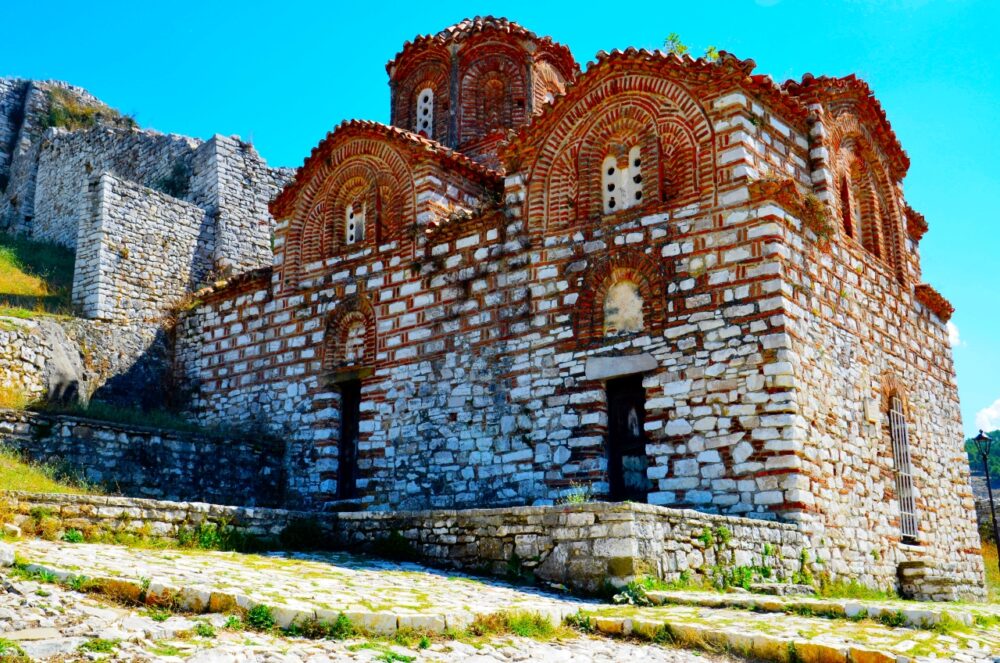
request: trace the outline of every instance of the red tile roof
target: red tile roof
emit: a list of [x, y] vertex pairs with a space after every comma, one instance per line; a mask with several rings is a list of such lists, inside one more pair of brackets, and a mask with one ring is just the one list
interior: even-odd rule
[[550, 52], [567, 64], [573, 72], [578, 72], [579, 68], [569, 48], [555, 41], [550, 37], [540, 37], [535, 33], [514, 22], [502, 17], [484, 16], [477, 16], [471, 19], [467, 18], [432, 35], [421, 35], [405, 43], [402, 49], [385, 67], [391, 73], [393, 66], [406, 54], [430, 45], [443, 45], [451, 43], [459, 43], [479, 34], [489, 32], [501, 32], [516, 38], [527, 39], [535, 42], [538, 49]]

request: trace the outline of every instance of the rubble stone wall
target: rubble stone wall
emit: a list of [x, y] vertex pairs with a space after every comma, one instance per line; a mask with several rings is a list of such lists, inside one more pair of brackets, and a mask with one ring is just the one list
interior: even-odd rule
[[257, 440], [250, 437], [212, 437], [191, 433], [124, 425], [66, 416], [2, 411], [0, 415], [0, 442], [35, 461], [56, 464], [109, 491], [135, 497], [198, 501], [245, 506], [273, 506], [282, 504], [284, 486], [280, 446], [268, 440]]
[[85, 399], [96, 398], [103, 401], [128, 406], [156, 407], [163, 405], [168, 395], [165, 386], [170, 377], [171, 354], [165, 332], [157, 325], [125, 325], [80, 319], [47, 319], [27, 320], [3, 317], [0, 321], [0, 384], [19, 389], [29, 401], [44, 400], [53, 389], [72, 388]]
[[[176, 537], [180, 528], [191, 528], [200, 523], [226, 524], [263, 538], [277, 538], [290, 523], [312, 521], [320, 537], [315, 544], [336, 549], [379, 551], [381, 543], [396, 532], [406, 539], [416, 559], [433, 565], [504, 576], [530, 573], [540, 581], [562, 584], [577, 592], [602, 592], [607, 582], [617, 587], [646, 574], [674, 581], [685, 571], [696, 580], [710, 577], [712, 567], [729, 568], [742, 565], [769, 566], [777, 579], [786, 579], [798, 570], [802, 539], [794, 526], [638, 504], [591, 503], [571, 506], [425, 511], [320, 513], [109, 497], [15, 493], [6, 493], [5, 499], [19, 521], [28, 518], [32, 508], [45, 507], [67, 527], [148, 530], [160, 536]], [[705, 544], [703, 531], [726, 531], [731, 535], [725, 545]]]
[[[191, 138], [146, 131], [96, 127], [88, 130], [71, 132], [59, 131], [43, 142], [38, 154], [34, 214], [31, 229], [32, 237], [39, 240], [52, 241], [71, 248], [77, 248], [81, 224], [89, 219], [91, 209], [89, 192], [92, 179], [106, 170], [125, 180], [130, 180], [144, 187], [160, 188], [176, 167], [189, 172], [193, 152], [201, 142]], [[183, 198], [183, 192], [177, 191], [176, 198]]]

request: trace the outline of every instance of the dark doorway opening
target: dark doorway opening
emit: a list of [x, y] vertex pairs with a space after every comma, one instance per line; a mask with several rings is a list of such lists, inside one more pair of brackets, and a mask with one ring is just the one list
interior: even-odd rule
[[607, 442], [608, 462], [609, 498], [614, 501], [629, 500], [636, 502], [646, 502], [652, 485], [647, 476], [649, 461], [646, 451], [646, 436], [644, 431], [645, 409], [645, 391], [642, 385], [642, 375], [635, 375], [611, 380], [606, 383], [608, 410], [608, 438]]
[[340, 384], [341, 402], [341, 428], [339, 446], [339, 459], [337, 481], [337, 498], [342, 499], [350, 499], [357, 496], [357, 465], [361, 394], [361, 380], [349, 380]]

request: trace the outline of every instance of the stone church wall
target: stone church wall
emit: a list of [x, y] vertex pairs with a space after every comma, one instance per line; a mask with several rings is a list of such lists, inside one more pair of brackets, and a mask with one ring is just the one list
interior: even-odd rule
[[[983, 567], [948, 336], [944, 322], [914, 299], [910, 287], [902, 287], [884, 264], [850, 240], [833, 246], [825, 254], [788, 232], [787, 301], [792, 367], [798, 389], [797, 436], [803, 440], [802, 464], [809, 484], [801, 494], [809, 499], [803, 525], [832, 574], [864, 578], [891, 574], [900, 561], [924, 559], [946, 569], [954, 581], [971, 586], [982, 585]], [[897, 392], [905, 404], [919, 530], [916, 545], [907, 545], [900, 539], [900, 513], [888, 411], [890, 394]]]

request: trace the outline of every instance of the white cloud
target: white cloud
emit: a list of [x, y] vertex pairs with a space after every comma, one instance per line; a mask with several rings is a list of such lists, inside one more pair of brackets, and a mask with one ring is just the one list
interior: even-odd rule
[[957, 347], [963, 344], [960, 338], [959, 328], [953, 322], [949, 321], [946, 326], [947, 328], [948, 336], [951, 347]]
[[977, 428], [987, 432], [995, 430], [1000, 430], [1000, 397], [989, 406], [979, 411], [976, 415], [975, 419]]

